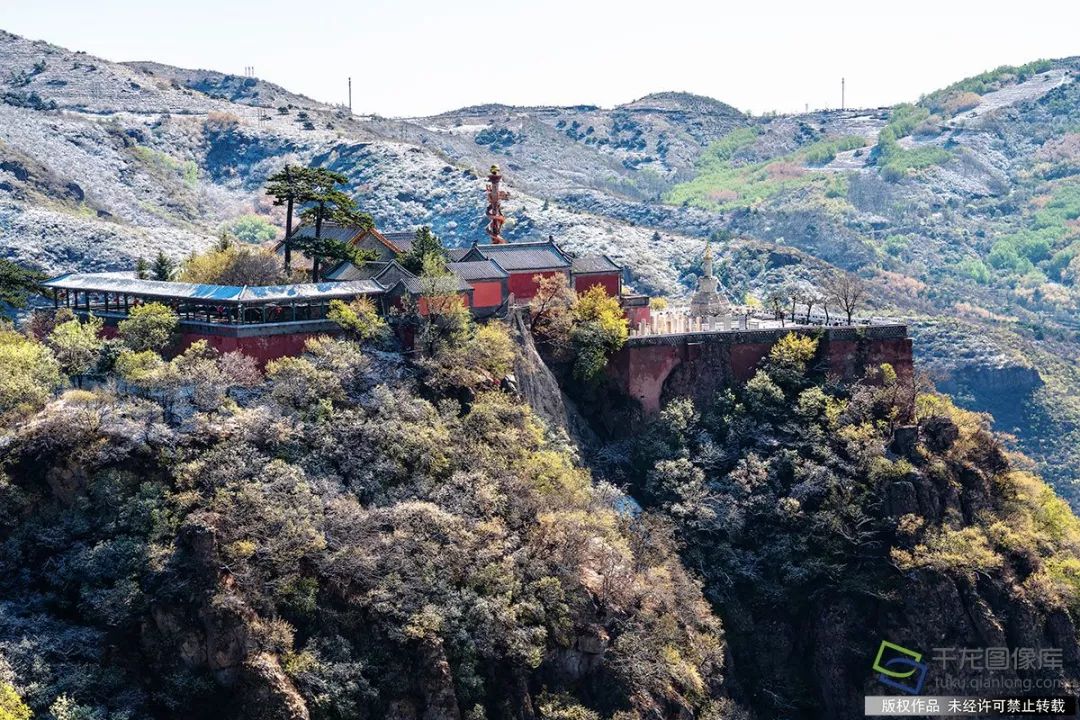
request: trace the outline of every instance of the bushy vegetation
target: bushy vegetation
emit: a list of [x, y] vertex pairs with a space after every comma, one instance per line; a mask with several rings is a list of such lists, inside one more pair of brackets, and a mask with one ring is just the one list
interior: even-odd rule
[[152, 351], [162, 351], [172, 339], [179, 322], [177, 314], [169, 307], [160, 303], [152, 302], [138, 305], [132, 308], [127, 318], [119, 322], [117, 328], [118, 336], [127, 348], [135, 352]]
[[800, 151], [800, 156], [808, 165], [818, 166], [827, 164], [836, 158], [837, 153], [860, 148], [866, 146], [866, 140], [862, 136], [848, 135], [819, 141], [808, 146]]
[[332, 301], [326, 317], [340, 326], [355, 339], [361, 342], [384, 339], [389, 333], [389, 326], [379, 313], [373, 301], [366, 297], [359, 297], [348, 303], [338, 300]]
[[944, 148], [934, 145], [928, 145], [907, 149], [901, 146], [893, 129], [887, 125], [880, 133], [875, 150], [876, 163], [881, 169], [882, 177], [890, 181], [897, 181], [914, 172], [947, 162], [951, 157], [951, 153]]
[[823, 139], [792, 153], [765, 161], [746, 161], [739, 158], [739, 152], [753, 144], [760, 131], [755, 128], [739, 128], [712, 144], [698, 160], [696, 176], [692, 180], [676, 185], [663, 197], [667, 203], [688, 204], [713, 210], [729, 210], [742, 207], [753, 207], [782, 192], [812, 185], [820, 186], [825, 194], [829, 192], [834, 181], [830, 174], [806, 170], [806, 165], [814, 166], [826, 164], [835, 158], [836, 153], [865, 146], [865, 140], [857, 136], [843, 136]]
[[602, 287], [596, 285], [581, 295], [573, 291], [562, 276], [537, 277], [538, 291], [530, 303], [531, 329], [542, 341], [550, 359], [571, 365], [573, 374], [579, 380], [589, 382], [596, 380], [602, 372], [609, 358], [625, 344], [629, 334], [629, 327], [617, 298], [610, 297]]
[[933, 112], [945, 112], [947, 102], [958, 96], [969, 93], [980, 96], [1014, 82], [1023, 82], [1030, 77], [1050, 70], [1053, 65], [1051, 60], [1041, 59], [1018, 66], [1005, 65], [992, 70], [967, 78], [928, 95], [921, 99], [919, 104]]
[[254, 244], [262, 244], [275, 239], [279, 232], [279, 228], [263, 216], [250, 214], [237, 217], [225, 224], [223, 229], [229, 236], [234, 237], [240, 242]]
[[7, 326], [0, 324], [0, 401], [0, 418], [7, 420], [28, 414], [43, 405], [64, 382], [59, 363], [48, 347], [31, 340]]
[[147, 146], [137, 145], [132, 148], [133, 155], [149, 169], [161, 175], [178, 178], [189, 188], [193, 188], [198, 184], [199, 169], [197, 164], [191, 160], [179, 160], [162, 151]]
[[286, 280], [281, 263], [275, 253], [264, 248], [234, 243], [224, 238], [217, 246], [205, 252], [191, 256], [184, 262], [177, 279], [183, 282], [206, 284], [263, 286], [276, 284]]
[[[148, 349], [125, 349], [116, 361], [116, 378], [90, 391], [71, 391], [50, 402], [61, 372], [48, 347], [9, 330], [0, 344], [0, 377], [7, 410], [0, 474], [0, 657], [10, 672], [0, 689], [0, 708], [19, 720], [34, 714], [84, 718], [377, 718], [405, 712], [472, 717], [515, 717], [529, 709], [548, 717], [646, 717], [684, 713], [715, 717], [729, 705], [717, 699], [723, 651], [721, 632], [696, 584], [679, 563], [668, 523], [655, 514], [627, 514], [625, 499], [613, 487], [592, 482], [571, 451], [512, 396], [482, 382], [463, 405], [431, 372], [345, 340], [315, 339], [303, 356], [270, 362], [264, 379], [251, 362], [197, 343], [171, 361]], [[463, 367], [496, 375], [510, 367], [514, 350], [503, 327], [494, 322], [437, 345], [429, 359], [439, 368]], [[161, 344], [126, 329], [136, 348]], [[29, 388], [11, 392], [15, 376]]]
[[893, 139], [899, 139], [909, 135], [923, 122], [928, 119], [930, 114], [927, 109], [907, 103], [898, 104], [891, 112], [886, 128], [892, 131]]
[[[1011, 609], [996, 620], [1009, 628], [1034, 627], [1037, 638], [1056, 611], [1076, 612], [1080, 591], [1076, 562], [1080, 561], [1080, 525], [1062, 500], [1037, 478], [1013, 466], [988, 427], [988, 418], [964, 411], [885, 364], [861, 383], [847, 386], [826, 378], [815, 339], [791, 335], [777, 344], [754, 377], [744, 387], [722, 391], [713, 402], [696, 404], [687, 399], [671, 401], [645, 435], [616, 441], [600, 453], [599, 469], [611, 480], [626, 483], [641, 503], [674, 519], [686, 564], [703, 569], [706, 593], [725, 622], [739, 697], [754, 698], [755, 710], [769, 716], [854, 715], [861, 712], [861, 691], [849, 699], [838, 688], [872, 688], [873, 680], [865, 661], [881, 636], [923, 642], [928, 632], [963, 646], [969, 641], [954, 621], [962, 606], [941, 598], [941, 587], [959, 587], [961, 594], [977, 593]], [[1029, 608], [1022, 618], [1012, 613], [1019, 607]]]
[[1048, 185], [1045, 194], [1037, 196], [1025, 218], [1025, 227], [997, 238], [991, 247], [986, 260], [993, 268], [1005, 274], [1025, 275], [1037, 269], [1051, 279], [1074, 285], [1079, 277], [1080, 262], [1073, 263], [1080, 250], [1080, 229], [1076, 226], [1080, 215], [1080, 183], [1067, 180]]

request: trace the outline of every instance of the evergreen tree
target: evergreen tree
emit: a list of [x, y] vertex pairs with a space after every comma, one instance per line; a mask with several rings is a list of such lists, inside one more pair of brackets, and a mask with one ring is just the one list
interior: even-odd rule
[[144, 257], [141, 256], [137, 258], [135, 265], [135, 274], [138, 279], [149, 279], [150, 275], [150, 268], [149, 264]]
[[165, 281], [171, 280], [177, 268], [176, 263], [161, 251], [159, 251], [151, 267], [151, 273], [154, 280]]
[[266, 190], [267, 194], [274, 198], [274, 206], [286, 206], [286, 227], [284, 243], [284, 263], [286, 276], [291, 272], [291, 257], [294, 208], [297, 204], [306, 203], [310, 198], [310, 188], [312, 177], [311, 169], [286, 164], [282, 170], [270, 176], [267, 181]]
[[354, 249], [339, 241], [322, 238], [323, 222], [331, 222], [342, 225], [356, 226], [368, 229], [374, 227], [374, 222], [370, 215], [359, 210], [354, 200], [337, 186], [347, 184], [347, 176], [324, 168], [310, 168], [307, 200], [313, 204], [302, 212], [301, 216], [305, 221], [315, 223], [314, 237], [304, 236], [295, 239], [294, 246], [312, 258], [312, 282], [318, 282], [321, 274], [321, 263], [325, 260], [348, 260], [352, 262], [363, 262], [373, 257], [370, 253]]
[[398, 256], [399, 263], [411, 272], [418, 275], [423, 272], [426, 259], [433, 258], [444, 263], [448, 260], [448, 255], [440, 240], [427, 225], [416, 230], [415, 236], [411, 250]]
[[30, 295], [39, 293], [39, 283], [46, 278], [42, 273], [29, 269], [9, 260], [0, 259], [0, 302], [6, 303], [16, 307], [24, 307]]

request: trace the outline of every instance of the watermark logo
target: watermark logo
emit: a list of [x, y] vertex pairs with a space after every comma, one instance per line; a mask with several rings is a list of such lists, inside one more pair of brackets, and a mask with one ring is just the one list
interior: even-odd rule
[[916, 652], [887, 641], [882, 641], [873, 664], [873, 669], [878, 675], [879, 681], [888, 686], [909, 694], [919, 694], [922, 690], [926, 677], [928, 666], [922, 662], [922, 653]]

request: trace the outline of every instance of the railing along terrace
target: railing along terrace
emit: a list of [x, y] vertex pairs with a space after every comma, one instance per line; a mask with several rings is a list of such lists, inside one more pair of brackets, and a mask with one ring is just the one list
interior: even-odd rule
[[827, 319], [822, 315], [795, 313], [794, 318], [786, 312], [781, 316], [770, 313], [766, 314], [756, 310], [735, 308], [731, 314], [718, 316], [700, 317], [690, 316], [686, 307], [652, 313], [649, 321], [630, 326], [630, 338], [636, 338], [710, 333], [743, 332], [757, 330], [775, 330], [780, 329], [862, 327], [893, 324], [869, 319], [853, 320], [850, 326], [844, 318], [839, 320], [834, 316]]
[[350, 300], [359, 296], [380, 297], [385, 289], [375, 281], [364, 280], [268, 286], [234, 286], [143, 280], [126, 273], [67, 274], [42, 283], [53, 292], [54, 305], [67, 307], [81, 314], [93, 313], [114, 322], [126, 317], [136, 308], [147, 303], [161, 303], [176, 312], [182, 323], [233, 326], [320, 322], [325, 320], [332, 300]]
[[[171, 302], [153, 299], [176, 312], [181, 322], [194, 322], [226, 325], [292, 322], [306, 322], [326, 319], [329, 303], [279, 305], [271, 304], [258, 306], [216, 305]], [[68, 307], [81, 316], [89, 313], [107, 320], [121, 320], [129, 316], [131, 310], [145, 303], [129, 300], [128, 307], [117, 307], [115, 303], [93, 302]]]

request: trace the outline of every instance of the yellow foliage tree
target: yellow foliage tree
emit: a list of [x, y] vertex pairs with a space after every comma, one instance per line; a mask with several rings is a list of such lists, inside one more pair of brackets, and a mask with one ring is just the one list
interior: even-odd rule
[[575, 353], [574, 372], [579, 379], [589, 380], [597, 377], [606, 365], [607, 359], [624, 345], [628, 337], [628, 323], [617, 298], [609, 296], [601, 286], [595, 286], [579, 296], [571, 309], [573, 324], [571, 335]]
[[12, 413], [28, 412], [41, 407], [63, 383], [60, 365], [49, 348], [16, 332], [0, 330], [0, 418]]
[[25, 704], [14, 687], [5, 682], [0, 682], [0, 720], [28, 720], [32, 715], [30, 708]]

